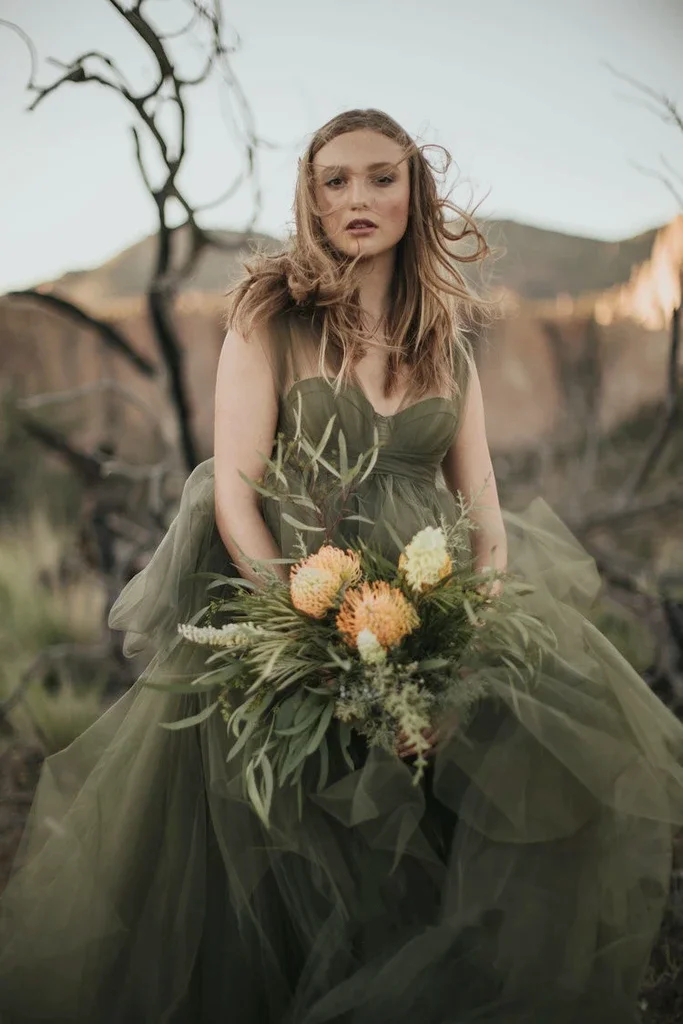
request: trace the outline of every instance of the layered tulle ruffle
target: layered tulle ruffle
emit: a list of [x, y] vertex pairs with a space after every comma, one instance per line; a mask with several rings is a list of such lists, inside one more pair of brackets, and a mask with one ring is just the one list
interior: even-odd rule
[[[0, 1004], [3, 1024], [42, 1020], [95, 1022], [228, 1021], [232, 1024], [415, 1023], [423, 1024], [592, 1022], [623, 1024], [635, 1019], [635, 997], [667, 895], [672, 829], [683, 825], [683, 728], [586, 617], [600, 585], [593, 563], [543, 501], [507, 519], [511, 571], [534, 584], [528, 607], [552, 626], [559, 644], [528, 691], [512, 695], [503, 666], [491, 674], [492, 696], [482, 702], [470, 724], [439, 750], [423, 785], [413, 786], [411, 764], [355, 741], [353, 771], [338, 757], [322, 793], [312, 783], [300, 820], [293, 788], [277, 792], [271, 832], [266, 833], [242, 795], [238, 758], [228, 763], [226, 726], [217, 714], [193, 730], [167, 731], [159, 724], [199, 710], [202, 699], [142, 686], [186, 680], [201, 671], [205, 653], [177, 640], [176, 622], [189, 619], [206, 602], [205, 582], [192, 573], [231, 570], [214, 522], [212, 460], [207, 461], [186, 482], [178, 515], [148, 566], [125, 588], [111, 612], [111, 625], [127, 631], [126, 651], [146, 654], [150, 663], [134, 687], [67, 749], [46, 761], [15, 873], [0, 905]], [[432, 517], [448, 507], [449, 496], [416, 492], [421, 483], [374, 483], [375, 512], [392, 500]], [[406, 536], [415, 525], [404, 513]]]

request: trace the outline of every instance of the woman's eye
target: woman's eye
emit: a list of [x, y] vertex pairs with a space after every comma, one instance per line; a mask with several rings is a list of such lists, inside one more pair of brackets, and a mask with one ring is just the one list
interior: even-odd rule
[[343, 184], [343, 179], [340, 177], [337, 177], [330, 179], [326, 182], [326, 186], [334, 188], [339, 187], [339, 185]]
[[393, 183], [396, 179], [391, 175], [382, 175], [376, 179], [376, 183], [380, 185], [389, 185]]

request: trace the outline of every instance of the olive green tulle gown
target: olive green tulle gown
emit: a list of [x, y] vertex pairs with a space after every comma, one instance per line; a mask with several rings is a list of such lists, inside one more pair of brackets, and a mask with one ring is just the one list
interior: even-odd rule
[[[502, 669], [468, 726], [440, 748], [424, 781], [415, 788], [409, 763], [356, 741], [353, 770], [340, 760], [322, 793], [310, 788], [299, 820], [294, 789], [277, 790], [268, 833], [241, 794], [239, 757], [227, 764], [228, 737], [218, 714], [193, 729], [171, 732], [158, 726], [198, 710], [202, 698], [142, 688], [142, 680], [185, 680], [201, 671], [207, 651], [178, 640], [175, 625], [206, 604], [205, 581], [188, 578], [199, 570], [232, 571], [214, 520], [213, 460], [208, 459], [187, 480], [177, 516], [147, 567], [126, 586], [111, 611], [111, 626], [126, 631], [126, 651], [149, 655], [148, 667], [135, 685], [75, 742], [45, 763], [14, 874], [0, 903], [0, 1020], [5, 1024], [28, 1022], [290, 1024], [628, 1024], [637, 1020], [636, 996], [666, 902], [673, 830], [683, 824], [683, 727], [585, 616], [600, 586], [593, 562], [541, 500], [521, 515], [506, 515], [511, 571], [535, 585], [529, 607], [550, 623], [559, 643], [532, 686], [512, 702]], [[338, 398], [321, 376], [296, 374], [282, 390], [279, 430], [291, 435], [299, 402], [305, 430], [316, 439], [334, 412], [353, 452], [368, 449], [376, 424], [382, 445], [376, 467], [357, 495], [358, 511], [375, 522], [345, 522], [339, 541], [352, 540], [351, 528], [395, 558], [388, 522], [406, 541], [419, 527], [457, 514], [438, 467], [459, 426], [458, 401], [429, 397], [386, 417], [376, 414], [361, 389], [349, 385]], [[263, 515], [285, 555], [294, 551], [294, 532], [281, 514], [288, 508], [264, 498]]]

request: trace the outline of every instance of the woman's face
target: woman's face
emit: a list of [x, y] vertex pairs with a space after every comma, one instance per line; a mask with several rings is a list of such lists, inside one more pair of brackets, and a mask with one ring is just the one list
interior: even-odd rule
[[375, 131], [362, 129], [339, 135], [322, 147], [313, 159], [315, 199], [326, 235], [337, 250], [351, 257], [359, 255], [366, 257], [376, 256], [393, 248], [405, 234], [408, 220], [410, 195], [409, 167], [402, 148], [398, 143]]

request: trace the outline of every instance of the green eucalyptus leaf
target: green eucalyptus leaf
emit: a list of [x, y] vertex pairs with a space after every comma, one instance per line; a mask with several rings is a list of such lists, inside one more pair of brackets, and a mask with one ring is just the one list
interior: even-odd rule
[[301, 765], [306, 756], [306, 749], [308, 744], [309, 738], [308, 734], [303, 734], [303, 736], [290, 739], [286, 758], [284, 762], [280, 780], [282, 786], [291, 773], [296, 771], [299, 765]]
[[324, 527], [312, 526], [302, 523], [286, 512], [282, 512], [282, 518], [288, 523], [294, 527], [309, 532], [324, 532], [325, 528]]
[[174, 731], [193, 727], [208, 719], [217, 707], [219, 702], [215, 701], [204, 708], [196, 714], [180, 720], [168, 722], [162, 722], [158, 724], [163, 728]]
[[338, 732], [341, 752], [347, 765], [351, 770], [355, 770], [355, 765], [349, 751], [352, 738], [352, 730], [349, 722], [340, 722]]
[[471, 603], [468, 599], [464, 598], [463, 601], [463, 606], [467, 615], [468, 619], [473, 626], [478, 626], [480, 621], [473, 610]]
[[399, 535], [393, 526], [388, 520], [384, 519], [382, 522], [383, 527], [385, 528], [396, 545], [399, 551], [403, 551], [405, 547], [405, 544], [403, 540]]
[[320, 792], [325, 786], [327, 782], [329, 774], [329, 751], [328, 738], [326, 734], [319, 747], [320, 763], [320, 769], [317, 786], [317, 791]]
[[379, 454], [379, 432], [376, 423], [373, 428], [373, 443], [369, 453], [369, 460], [368, 465], [363, 472], [359, 479], [359, 483], [364, 483], [373, 470]]
[[247, 795], [257, 815], [267, 829], [269, 826], [269, 809], [266, 805], [259, 790], [255, 775], [255, 769], [251, 760], [247, 765], [245, 772], [245, 782]]
[[281, 435], [277, 437], [276, 446], [276, 457], [272, 464], [272, 471], [276, 479], [280, 482], [286, 485], [287, 481], [286, 476], [283, 471], [284, 451], [282, 436]]
[[328, 444], [337, 415], [335, 412], [329, 419], [324, 430], [323, 434], [315, 451], [314, 456], [315, 460], [319, 460], [322, 453]]
[[251, 487], [255, 491], [265, 497], [270, 498], [276, 497], [276, 493], [273, 489], [265, 487], [264, 485], [246, 475], [243, 471], [238, 469], [238, 473], [241, 479]]
[[515, 676], [523, 682], [525, 678], [525, 672], [521, 669], [519, 664], [515, 663], [511, 658], [501, 653], [500, 658], [503, 663], [508, 666], [513, 675]]
[[417, 667], [418, 671], [429, 671], [451, 666], [451, 659], [442, 657], [435, 657], [424, 659], [418, 662]]
[[302, 698], [302, 691], [298, 690], [290, 697], [286, 698], [279, 703], [274, 713], [276, 730], [289, 728], [293, 723], [294, 716]]
[[311, 711], [309, 708], [309, 712], [304, 718], [297, 722], [295, 717], [295, 724], [289, 727], [275, 730], [278, 736], [295, 736], [300, 734], [309, 729], [312, 725], [320, 716], [322, 712], [322, 706], [317, 706]]
[[222, 685], [225, 680], [230, 680], [234, 675], [232, 664], [223, 664], [216, 668], [210, 670], [201, 674], [195, 678], [195, 687], [203, 688], [208, 685]]
[[146, 688], [171, 694], [195, 694], [198, 692], [206, 692], [215, 689], [218, 684], [214, 683], [206, 683], [200, 686], [195, 682], [185, 684], [179, 683], [150, 682], [140, 682], [140, 686]]
[[334, 713], [335, 706], [334, 702], [331, 698], [320, 716], [320, 721], [306, 749], [306, 755], [312, 754], [320, 745], [327, 731]]
[[319, 455], [317, 461], [321, 465], [326, 469], [328, 473], [338, 480], [341, 479], [341, 475], [335, 466], [327, 460], [321, 455]]
[[349, 472], [348, 454], [346, 438], [343, 429], [339, 429], [338, 434], [339, 458], [339, 466], [341, 478], [345, 479]]
[[330, 646], [327, 651], [331, 660], [320, 667], [325, 668], [339, 668], [346, 672], [351, 670], [353, 663], [349, 657], [341, 657], [334, 648]]
[[319, 713], [324, 705], [324, 702], [318, 700], [313, 696], [306, 695], [302, 701], [295, 715], [294, 724], [298, 724], [305, 719], [309, 718], [311, 711]]
[[[205, 664], [210, 665], [216, 663], [222, 666], [223, 680], [226, 683], [235, 678], [246, 674], [247, 670], [245, 662], [226, 649], [218, 649], [206, 660]], [[241, 648], [239, 650], [243, 653], [245, 649]]]
[[266, 820], [269, 816], [274, 788], [274, 778], [272, 766], [268, 757], [264, 754], [259, 764], [262, 775], [262, 789], [263, 801], [266, 813]]
[[300, 786], [302, 781], [303, 773], [307, 759], [304, 756], [298, 763], [292, 774], [290, 781], [290, 786]]
[[[262, 725], [260, 709], [249, 717], [242, 716], [241, 721], [247, 723], [243, 725], [236, 741], [230, 749], [226, 758], [226, 762], [230, 762], [245, 746], [257, 729]], [[238, 724], [237, 718], [234, 724]]]
[[225, 576], [218, 580], [208, 586], [207, 591], [220, 586], [228, 586], [237, 589], [244, 589], [255, 590], [256, 586], [253, 582], [242, 577], [229, 577]]
[[302, 494], [300, 495], [290, 495], [288, 500], [292, 502], [291, 503], [317, 511], [318, 507], [307, 495]]

